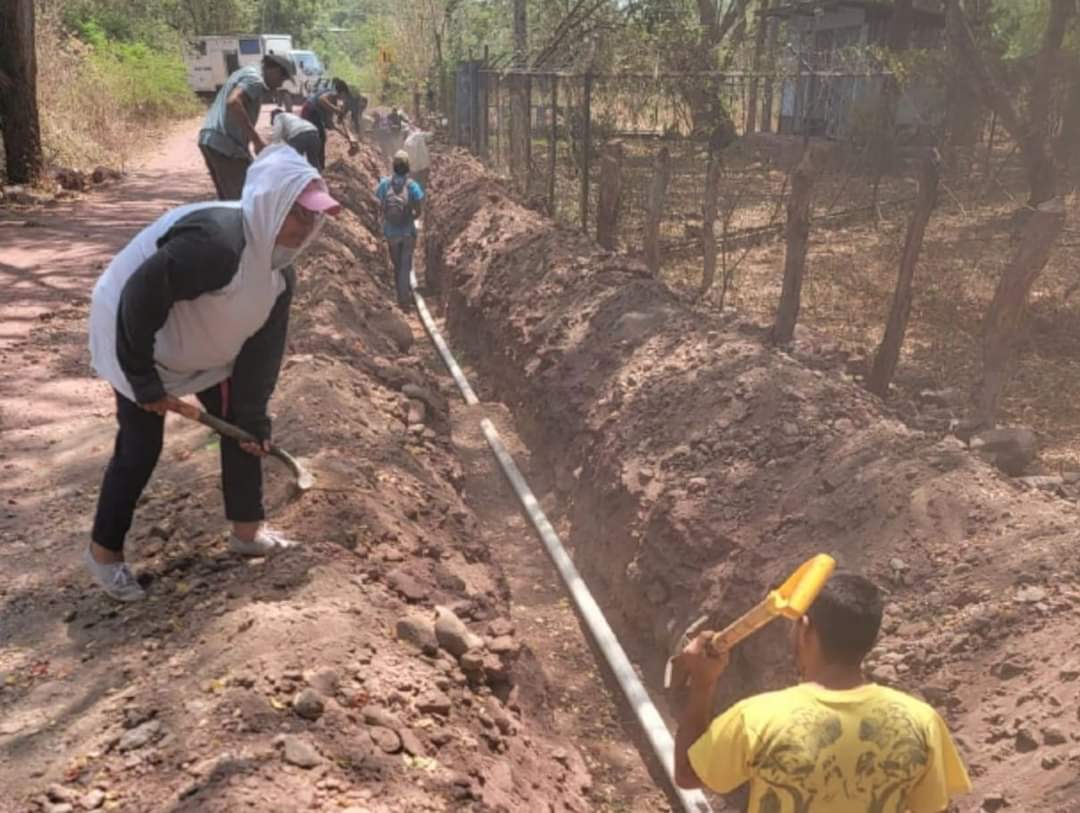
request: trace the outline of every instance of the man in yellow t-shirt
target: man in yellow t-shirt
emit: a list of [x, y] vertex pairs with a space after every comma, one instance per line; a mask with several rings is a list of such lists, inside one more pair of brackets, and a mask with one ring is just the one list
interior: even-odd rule
[[943, 813], [951, 798], [971, 790], [970, 780], [942, 719], [930, 706], [898, 691], [865, 682], [861, 664], [876, 642], [883, 613], [879, 590], [864, 577], [839, 571], [831, 578], [807, 614], [794, 625], [795, 660], [803, 683], [784, 690], [749, 697], [711, 721], [715, 684], [727, 666], [727, 652], [713, 658], [707, 654], [705, 634], [697, 637], [685, 651], [691, 684], [689, 701], [680, 719], [675, 746], [675, 780], [684, 788], [706, 787], [724, 794], [750, 782], [750, 813]]

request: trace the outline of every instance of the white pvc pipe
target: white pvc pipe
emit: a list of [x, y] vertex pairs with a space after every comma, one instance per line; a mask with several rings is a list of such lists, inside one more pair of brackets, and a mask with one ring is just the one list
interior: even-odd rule
[[[654, 754], [664, 768], [671, 786], [685, 813], [712, 813], [712, 809], [701, 790], [686, 790], [679, 788], [674, 779], [674, 745], [670, 732], [637, 675], [634, 668], [594, 598], [490, 420], [484, 417], [481, 422], [481, 428], [488, 443], [555, 566], [591, 636], [603, 655], [645, 733]], [[458, 386], [467, 404], [476, 405], [479, 401], [436, 326], [422, 297], [415, 291], [417, 284], [414, 272], [411, 279], [417, 309], [424, 327]]]

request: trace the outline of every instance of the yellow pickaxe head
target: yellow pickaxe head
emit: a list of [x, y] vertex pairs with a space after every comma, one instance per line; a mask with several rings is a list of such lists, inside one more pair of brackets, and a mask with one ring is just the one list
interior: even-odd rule
[[[686, 639], [692, 634], [706, 634], [710, 636], [706, 649], [714, 653], [730, 650], [739, 642], [777, 617], [783, 617], [796, 620], [805, 615], [834, 571], [836, 564], [833, 558], [822, 553], [805, 562], [778, 588], [770, 591], [760, 603], [719, 632], [697, 633], [706, 621], [700, 618], [682, 637]], [[680, 661], [682, 649], [690, 642], [686, 640], [680, 647], [680, 654], [668, 660], [665, 672], [665, 688], [684, 685], [685, 681], [685, 672]]]

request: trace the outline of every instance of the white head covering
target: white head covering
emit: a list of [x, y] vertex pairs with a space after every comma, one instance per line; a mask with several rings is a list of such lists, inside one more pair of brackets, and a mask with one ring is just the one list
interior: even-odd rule
[[[275, 145], [265, 148], [249, 167], [241, 201], [196, 203], [171, 210], [137, 235], [112, 261], [94, 287], [90, 318], [90, 342], [93, 368], [129, 399], [134, 395], [116, 357], [116, 323], [121, 295], [128, 279], [157, 249], [157, 242], [180, 219], [198, 210], [215, 207], [241, 208], [246, 243], [236, 272], [225, 287], [192, 300], [176, 302], [155, 338], [154, 355], [158, 371], [168, 393], [179, 396], [195, 393], [230, 377], [234, 361], [245, 341], [264, 324], [279, 295], [285, 290], [285, 279], [272, 267], [273, 247], [285, 218], [299, 195], [313, 181], [322, 182], [316, 170], [290, 146]], [[303, 245], [308, 245], [315, 235], [315, 229]]]

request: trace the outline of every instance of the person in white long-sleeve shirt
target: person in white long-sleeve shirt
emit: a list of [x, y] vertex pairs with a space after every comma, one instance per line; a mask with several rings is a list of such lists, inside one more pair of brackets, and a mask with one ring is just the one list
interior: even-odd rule
[[306, 158], [313, 167], [322, 172], [324, 168], [322, 160], [322, 142], [317, 128], [310, 122], [298, 116], [276, 108], [271, 114], [272, 129], [271, 143], [285, 143]]

